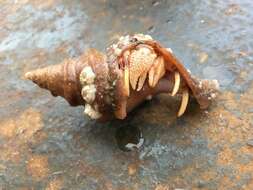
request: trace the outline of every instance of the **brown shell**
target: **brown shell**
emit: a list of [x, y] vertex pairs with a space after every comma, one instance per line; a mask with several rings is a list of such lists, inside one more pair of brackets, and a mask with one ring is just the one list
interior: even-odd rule
[[49, 90], [53, 96], [60, 96], [66, 99], [71, 106], [73, 106], [84, 105], [85, 103], [81, 95], [81, 86], [79, 80], [79, 76], [82, 69], [85, 65], [83, 62], [70, 60], [66, 60], [61, 64], [45, 67], [47, 68], [38, 69], [34, 71], [26, 73], [26, 78], [33, 81], [35, 83], [42, 88]]
[[[77, 59], [67, 60], [60, 64], [33, 71], [26, 74], [26, 77], [31, 80], [42, 88], [49, 90], [55, 96], [61, 96], [67, 100], [71, 106], [85, 105], [86, 102], [82, 99], [81, 92], [82, 87], [79, 80], [80, 74], [85, 66], [90, 66], [95, 74], [96, 96], [92, 106], [97, 106], [99, 112], [103, 115], [102, 119], [106, 118], [106, 119], [115, 117], [123, 120], [131, 110], [146, 99], [147, 95], [154, 95], [163, 92], [170, 92], [173, 88], [173, 78], [167, 76], [160, 79], [159, 84], [152, 88], [147, 83], [143, 83], [144, 87], [141, 91], [137, 91], [130, 88], [130, 96], [126, 95], [124, 85], [124, 68], [127, 60], [125, 59], [124, 54], [128, 50], [130, 53], [129, 57], [130, 63], [129, 67], [131, 80], [136, 80], [151, 67], [157, 57], [162, 57], [167, 71], [171, 72], [178, 71], [183, 79], [183, 84], [190, 88], [192, 94], [197, 100], [201, 108], [207, 108], [211, 101], [213, 93], [215, 93], [217, 89], [215, 81], [204, 80], [200, 80], [193, 77], [190, 74], [176, 58], [173, 54], [156, 42], [152, 40], [138, 40], [128, 37], [129, 41], [125, 40], [123, 44], [119, 43], [116, 48], [120, 48], [116, 55], [112, 48], [108, 48], [107, 56], [93, 49], [89, 50]], [[152, 56], [148, 58], [139, 54], [137, 46], [142, 46], [149, 47], [155, 56]], [[145, 67], [141, 67], [144, 63]]]
[[81, 95], [81, 89], [82, 89], [79, 78], [82, 70], [85, 66], [90, 66], [96, 74], [95, 83], [97, 90], [95, 102], [99, 105], [99, 110], [101, 113], [111, 110], [111, 99], [110, 95], [108, 91], [110, 85], [109, 85], [107, 80], [108, 74], [108, 67], [106, 61], [106, 57], [101, 53], [94, 49], [91, 49], [77, 59], [69, 59], [60, 64], [51, 66], [33, 71], [26, 74], [26, 78], [31, 80], [42, 88], [49, 90], [53, 96], [60, 96], [66, 99], [71, 106], [85, 105], [85, 101], [83, 99]]

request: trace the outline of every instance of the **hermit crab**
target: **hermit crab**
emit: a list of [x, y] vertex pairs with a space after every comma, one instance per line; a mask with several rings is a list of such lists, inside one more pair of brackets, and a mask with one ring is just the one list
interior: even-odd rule
[[107, 49], [106, 54], [101, 53], [94, 49], [89, 50], [79, 57], [74, 59], [69, 59], [58, 65], [51, 66], [26, 73], [26, 78], [31, 80], [42, 88], [48, 89], [55, 96], [61, 96], [65, 98], [71, 106], [75, 106], [84, 105], [84, 113], [94, 119], [98, 119], [102, 121], [108, 120], [114, 118], [122, 119], [126, 118], [127, 114], [145, 100], [157, 94], [166, 93], [171, 96], [182, 96], [181, 104], [177, 116], [179, 117], [183, 115], [187, 107], [190, 95], [196, 99], [201, 109], [206, 109], [217, 94], [218, 90], [218, 82], [215, 80], [201, 80], [193, 77], [190, 73], [174, 55], [171, 49], [163, 47], [150, 36], [141, 34], [135, 34], [120, 37], [118, 41], [110, 45]]

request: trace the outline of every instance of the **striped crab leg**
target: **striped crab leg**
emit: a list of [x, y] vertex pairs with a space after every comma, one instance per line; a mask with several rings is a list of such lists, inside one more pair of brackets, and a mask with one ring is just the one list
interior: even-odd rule
[[130, 91], [129, 78], [130, 78], [129, 75], [129, 70], [128, 57], [130, 53], [131, 52], [128, 51], [124, 52], [123, 56], [124, 66], [124, 81], [125, 95], [128, 96], [130, 95]]
[[164, 75], [166, 71], [165, 72], [164, 60], [162, 56], [158, 56], [154, 62], [154, 64], [150, 71], [149, 70], [149, 75], [150, 81], [149, 79], [149, 84], [151, 87], [155, 87], [159, 81]]

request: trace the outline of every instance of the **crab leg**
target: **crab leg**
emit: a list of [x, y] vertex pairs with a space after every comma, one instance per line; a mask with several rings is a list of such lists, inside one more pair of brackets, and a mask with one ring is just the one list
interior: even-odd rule
[[128, 51], [124, 52], [123, 57], [124, 67], [125, 65], [123, 73], [124, 75], [124, 81], [125, 95], [128, 96], [130, 95], [130, 88], [129, 84], [130, 80], [129, 71], [129, 67], [128, 58], [130, 53], [131, 52]]
[[153, 84], [155, 72], [155, 68], [156, 67], [152, 66], [148, 74], [149, 79], [148, 83], [149, 81], [149, 86], [152, 87], [154, 86], [152, 86]]
[[142, 88], [146, 79], [147, 74], [145, 71], [139, 78], [137, 91], [140, 91]]
[[164, 75], [165, 71], [164, 60], [162, 56], [159, 56], [156, 60], [157, 63], [155, 65], [155, 73], [153, 82], [152, 87], [156, 86], [156, 85], [161, 77]]
[[182, 99], [180, 108], [177, 115], [179, 117], [183, 115], [187, 107], [189, 99], [189, 93], [188, 88], [185, 88], [183, 91], [182, 95]]
[[180, 75], [178, 71], [177, 70], [174, 74], [175, 82], [174, 87], [172, 91], [172, 94], [170, 95], [175, 96], [179, 89], [180, 83]]
[[129, 96], [130, 95], [129, 86], [129, 70], [128, 66], [126, 66], [124, 72], [124, 85], [126, 96]]

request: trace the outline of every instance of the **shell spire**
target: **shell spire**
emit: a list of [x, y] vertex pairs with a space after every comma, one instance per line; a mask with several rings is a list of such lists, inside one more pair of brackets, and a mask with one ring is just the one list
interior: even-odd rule
[[63, 97], [68, 101], [71, 106], [75, 106], [84, 104], [84, 102], [80, 94], [80, 85], [79, 80], [75, 80], [80, 72], [80, 71], [76, 69], [77, 67], [78, 62], [65, 61], [64, 63], [56, 65], [51, 66], [26, 73], [25, 77], [30, 80], [32, 81], [40, 87], [49, 90], [53, 96], [59, 96]]
[[79, 79], [82, 69], [86, 66], [92, 63], [98, 63], [104, 61], [102, 57], [103, 55], [93, 49], [88, 51], [78, 59], [72, 59], [66, 60], [60, 64], [54, 65], [28, 72], [27, 72], [24, 77], [32, 81], [40, 87], [49, 90], [53, 96], [60, 96], [66, 99], [71, 106], [85, 105], [85, 101], [81, 94], [81, 84]]

